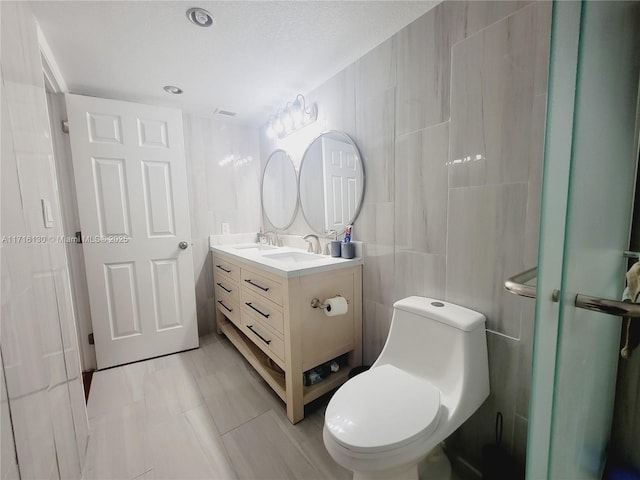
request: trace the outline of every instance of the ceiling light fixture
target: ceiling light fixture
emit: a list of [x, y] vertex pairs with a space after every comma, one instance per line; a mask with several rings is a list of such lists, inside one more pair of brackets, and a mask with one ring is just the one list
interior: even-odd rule
[[282, 139], [295, 131], [308, 125], [316, 121], [318, 114], [317, 104], [313, 103], [307, 106], [303, 94], [298, 94], [293, 102], [289, 102], [284, 109], [280, 109], [276, 114], [269, 119], [266, 132], [268, 137], [273, 139], [276, 138]]
[[195, 7], [187, 10], [186, 13], [188, 19], [195, 25], [202, 27], [208, 27], [213, 25], [214, 21], [213, 16], [207, 11], [201, 8]]
[[182, 94], [183, 92], [183, 90], [177, 86], [167, 85], [168, 86], [164, 86], [164, 90], [168, 93], [176, 95]]

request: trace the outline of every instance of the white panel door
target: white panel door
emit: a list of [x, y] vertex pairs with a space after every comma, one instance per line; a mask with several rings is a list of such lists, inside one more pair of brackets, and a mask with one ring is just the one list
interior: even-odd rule
[[322, 137], [323, 154], [325, 211], [325, 229], [340, 232], [354, 216], [359, 199], [358, 194], [363, 177], [359, 160], [351, 144], [327, 137]]
[[182, 121], [180, 110], [74, 95], [66, 95], [73, 161], [97, 361], [99, 369], [198, 347], [198, 342], [193, 269]]

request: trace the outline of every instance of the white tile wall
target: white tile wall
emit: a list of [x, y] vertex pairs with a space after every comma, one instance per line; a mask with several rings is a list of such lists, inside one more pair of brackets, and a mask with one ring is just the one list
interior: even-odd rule
[[[402, 30], [307, 96], [318, 102], [323, 129], [341, 129], [354, 138], [362, 153], [367, 181], [364, 205], [355, 225], [354, 238], [366, 242], [363, 283], [364, 359], [370, 364], [380, 352], [388, 332], [394, 300], [413, 294], [443, 298], [483, 312], [488, 318], [492, 394], [480, 411], [449, 441], [449, 447], [479, 468], [482, 444], [493, 440], [495, 414], [499, 409], [505, 417], [505, 447], [524, 462], [531, 364], [533, 303], [502, 292], [504, 279], [536, 263], [546, 96], [546, 83], [550, 20], [550, 3], [473, 1], [467, 2], [444, 2]], [[287, 233], [302, 235], [310, 232], [300, 213]], [[260, 146], [262, 163], [276, 146], [262, 132]], [[292, 143], [291, 157], [299, 160], [306, 146]], [[452, 163], [468, 156], [475, 161]]]
[[[257, 129], [235, 125], [228, 122], [190, 115], [184, 115], [186, 159], [191, 221], [196, 294], [196, 302], [199, 334], [203, 335], [215, 329], [215, 309], [213, 297], [213, 274], [209, 249], [209, 234], [222, 234], [222, 223], [229, 223], [230, 233], [257, 232], [261, 224], [260, 191], [261, 164]], [[223, 165], [224, 160], [233, 155], [235, 159]], [[240, 163], [244, 158], [247, 163]]]
[[[6, 391], [3, 395], [3, 441], [9, 436], [4, 429], [11, 428], [18, 460], [20, 478], [81, 478], [82, 459], [87, 442], [88, 428], [80, 375], [79, 357], [64, 244], [50, 240], [42, 241], [38, 236], [59, 235], [63, 232], [43, 78], [35, 21], [27, 4], [19, 2], [2, 2], [1, 7], [2, 56], [2, 94], [1, 231], [3, 238], [1, 255], [2, 309], [0, 342]], [[54, 229], [44, 229], [40, 201], [44, 198], [51, 202], [54, 219]], [[2, 478], [16, 477], [10, 451], [3, 443]], [[7, 409], [12, 420], [5, 425]]]

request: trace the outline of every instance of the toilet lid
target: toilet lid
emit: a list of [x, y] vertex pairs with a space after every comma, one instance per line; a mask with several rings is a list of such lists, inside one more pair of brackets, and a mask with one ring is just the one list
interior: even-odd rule
[[356, 376], [344, 384], [334, 395], [328, 405], [325, 415], [325, 426], [337, 443], [350, 450], [362, 452], [376, 452], [395, 449], [412, 442], [420, 437], [428, 436], [437, 428], [440, 409], [440, 392], [431, 383], [390, 365], [383, 365]]

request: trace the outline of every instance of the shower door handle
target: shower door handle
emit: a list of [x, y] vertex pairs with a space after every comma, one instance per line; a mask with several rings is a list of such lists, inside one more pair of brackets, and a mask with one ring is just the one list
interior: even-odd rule
[[[577, 293], [575, 297], [574, 302], [575, 307], [621, 317], [640, 318], [640, 304], [607, 299]], [[530, 298], [536, 298], [536, 286], [524, 284], [537, 276], [537, 267], [535, 267], [510, 277], [505, 282], [504, 287], [509, 293]], [[553, 302], [558, 302], [560, 293], [558, 290], [554, 290], [552, 297]]]
[[575, 307], [621, 317], [640, 318], [640, 304], [607, 299], [580, 294], [577, 294], [575, 298]]

